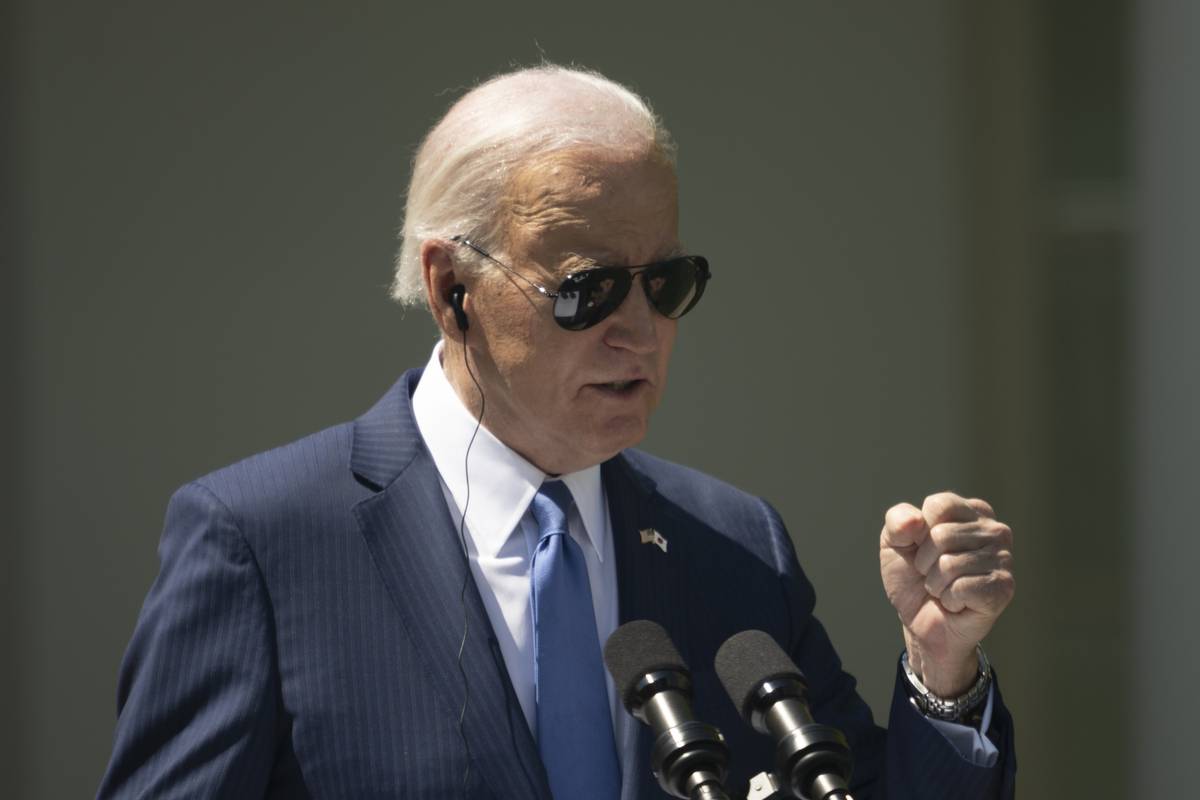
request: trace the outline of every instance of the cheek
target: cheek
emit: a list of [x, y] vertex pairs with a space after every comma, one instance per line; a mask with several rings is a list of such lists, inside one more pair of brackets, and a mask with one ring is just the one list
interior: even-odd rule
[[659, 322], [658, 349], [658, 363], [660, 370], [660, 377], [665, 381], [669, 361], [672, 353], [678, 326], [678, 320], [664, 319]]
[[533, 416], [563, 414], [562, 406], [570, 400], [573, 376], [572, 365], [579, 361], [555, 330], [548, 330], [543, 321], [529, 315], [506, 327], [496, 343], [496, 364], [513, 395], [518, 408]]
[[488, 302], [480, 303], [479, 313], [486, 336], [489, 354], [498, 371], [506, 382], [515, 384], [520, 382], [522, 373], [527, 372], [536, 361], [533, 356], [536, 344], [544, 335], [538, 328], [535, 313], [537, 309], [526, 298], [508, 296], [513, 293], [511, 287], [503, 285], [494, 285], [490, 288], [491, 296]]

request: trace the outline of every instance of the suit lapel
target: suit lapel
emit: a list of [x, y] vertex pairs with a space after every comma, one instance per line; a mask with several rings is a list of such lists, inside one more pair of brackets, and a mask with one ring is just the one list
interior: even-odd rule
[[[619, 619], [622, 624], [639, 618], [655, 621], [671, 632], [678, 646], [687, 644], [678, 636], [686, 622], [686, 612], [679, 599], [685, 596], [682, 584], [687, 572], [683, 568], [687, 554], [685, 538], [665, 531], [667, 546], [665, 551], [652, 540], [643, 541], [642, 531], [659, 529], [663, 525], [655, 512], [657, 494], [654, 482], [632, 466], [623, 453], [603, 465], [602, 474], [608, 500], [618, 575]], [[650, 728], [638, 722], [626, 724], [619, 745], [624, 766], [622, 792], [623, 800], [654, 795], [657, 785], [651, 776], [650, 754], [653, 743]], [[681, 654], [687, 661], [689, 654], [681, 647]]]
[[[433, 462], [417, 430], [409, 401], [421, 372], [408, 371], [386, 396], [356, 423], [351, 466], [358, 479], [379, 491], [354, 507], [362, 535], [417, 652], [449, 708], [457, 712], [464, 704], [464, 679], [457, 665], [466, 614], [466, 642], [461, 661], [469, 691], [464, 729], [473, 764], [492, 791], [500, 796], [551, 798], [538, 752], [514, 693], [485, 610], [469, 570]], [[511, 741], [511, 751], [496, 747], [496, 741]]]
[[639, 619], [652, 619], [672, 631], [678, 620], [677, 586], [682, 541], [668, 541], [666, 551], [652, 541], [643, 541], [642, 531], [657, 530], [659, 523], [655, 513], [656, 486], [649, 478], [634, 469], [625, 455], [619, 455], [602, 466], [602, 476], [608, 500], [618, 572], [619, 619], [621, 623]]

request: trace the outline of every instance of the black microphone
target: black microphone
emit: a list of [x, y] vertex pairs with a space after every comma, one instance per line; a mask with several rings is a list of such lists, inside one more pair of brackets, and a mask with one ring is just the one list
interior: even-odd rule
[[715, 661], [715, 672], [743, 718], [758, 732], [768, 734], [776, 740], [776, 774], [793, 796], [805, 800], [852, 800], [846, 789], [853, 765], [847, 741], [838, 729], [814, 722], [807, 704], [807, 684], [803, 674], [768, 633], [749, 629], [730, 637], [718, 650]]
[[723, 786], [730, 756], [724, 738], [717, 728], [694, 719], [691, 706], [692, 686], [690, 673], [666, 631], [656, 623], [646, 620], [638, 620], [621, 625], [606, 641], [603, 657], [627, 712], [650, 727], [656, 736], [651, 755], [652, 771], [662, 789], [672, 796], [692, 800], [729, 800]]

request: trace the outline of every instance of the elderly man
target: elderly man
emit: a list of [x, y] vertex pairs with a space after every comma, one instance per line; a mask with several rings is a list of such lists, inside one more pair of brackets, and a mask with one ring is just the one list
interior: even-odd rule
[[722, 728], [733, 754], [728, 788], [744, 794], [749, 776], [770, 766], [772, 742], [745, 727], [713, 676], [713, 655], [726, 637], [748, 628], [769, 632], [807, 674], [815, 718], [844, 730], [855, 756], [855, 797], [970, 798], [1011, 796], [1014, 765], [1011, 725], [978, 645], [1012, 596], [1011, 534], [985, 502], [945, 493], [887, 511], [880, 547], [883, 584], [899, 615], [906, 643], [888, 730], [877, 728], [812, 612], [814, 599], [781, 521], [770, 505], [711, 478], [634, 450], [662, 394], [679, 319], [699, 302], [710, 274], [706, 260], [680, 247], [672, 143], [642, 99], [597, 74], [543, 66], [497, 77], [463, 96], [429, 134], [414, 163], [393, 295], [403, 303], [427, 305], [442, 335], [425, 369], [409, 371], [365, 416], [198, 479], [172, 497], [160, 550], [162, 561], [122, 667], [115, 750], [99, 794], [106, 797], [646, 798], [663, 796], [649, 772], [649, 732], [622, 711], [600, 663], [601, 645], [621, 621], [650, 618], [665, 627], [695, 672], [696, 716]]

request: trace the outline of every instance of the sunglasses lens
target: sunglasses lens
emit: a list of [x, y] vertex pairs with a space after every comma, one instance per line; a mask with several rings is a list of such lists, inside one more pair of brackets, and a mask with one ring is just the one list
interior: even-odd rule
[[[575, 273], [567, 277], [560, 287], [554, 305], [554, 316], [559, 325], [568, 330], [579, 331], [595, 325], [614, 312], [625, 298], [633, 282], [634, 273], [624, 268], [600, 267]], [[685, 256], [656, 264], [640, 271], [648, 300], [658, 312], [671, 319], [677, 319], [694, 307], [699, 300], [710, 276], [706, 259], [700, 256]]]
[[582, 330], [596, 324], [612, 313], [625, 298], [632, 282], [632, 276], [628, 271], [612, 268], [595, 268], [573, 274], [564, 281], [558, 290], [559, 295], [554, 302], [554, 316], [560, 326], [569, 330]]
[[646, 270], [642, 276], [647, 296], [654, 307], [667, 318], [676, 319], [682, 316], [695, 306], [702, 294], [709, 276], [707, 261], [698, 255], [669, 260]]

